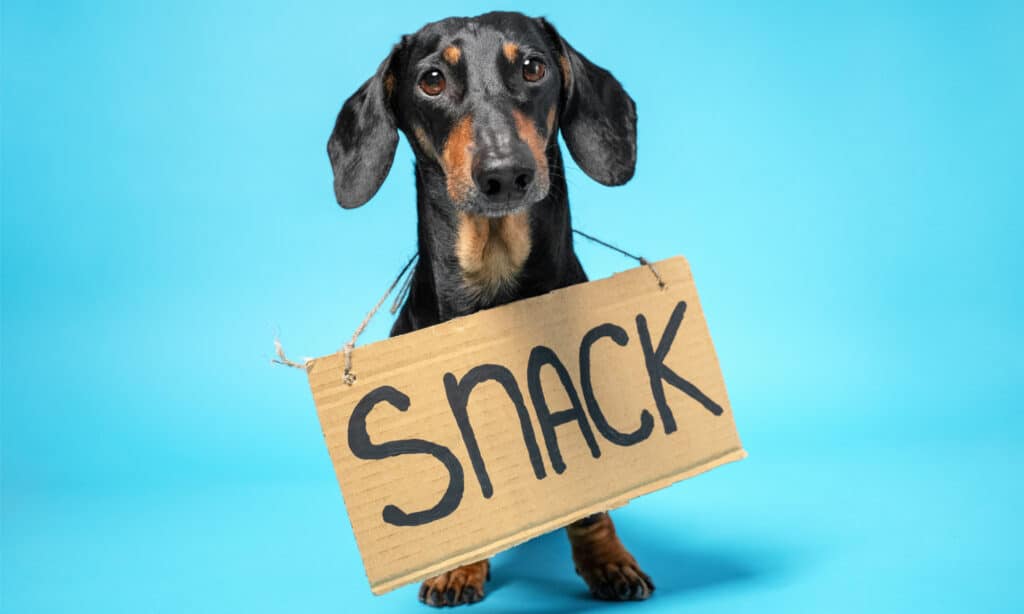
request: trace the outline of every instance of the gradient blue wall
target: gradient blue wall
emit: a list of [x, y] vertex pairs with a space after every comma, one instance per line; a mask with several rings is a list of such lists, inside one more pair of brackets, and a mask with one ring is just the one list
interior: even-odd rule
[[[622, 188], [602, 188], [573, 167], [568, 172], [576, 226], [656, 259], [684, 253], [694, 270], [750, 459], [637, 501], [618, 514], [621, 532], [660, 587], [644, 611], [1020, 611], [1022, 430], [1024, 210], [1024, 11], [1017, 2], [526, 3], [504, 7], [548, 16], [572, 44], [619, 77], [639, 105], [639, 162], [635, 180]], [[338, 349], [414, 248], [412, 159], [404, 143], [382, 191], [363, 209], [342, 212], [334, 202], [324, 144], [342, 101], [369, 76], [397, 38], [433, 19], [500, 8], [480, 2], [302, 3], [36, 3], [6, 0], [2, 16], [2, 606], [5, 612], [407, 611], [412, 610], [414, 586], [378, 599], [369, 595], [302, 373], [269, 366], [275, 328], [293, 355], [321, 355]], [[595, 608], [572, 573], [564, 538], [556, 533], [498, 557], [490, 596], [481, 611], [555, 611]], [[583, 244], [578, 249], [592, 278], [633, 266], [614, 254]], [[363, 340], [384, 337], [391, 322], [381, 316]]]

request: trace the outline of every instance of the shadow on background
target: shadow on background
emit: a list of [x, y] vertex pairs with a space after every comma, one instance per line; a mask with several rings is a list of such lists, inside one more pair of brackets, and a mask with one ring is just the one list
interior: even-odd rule
[[[747, 545], [731, 542], [718, 547], [687, 538], [677, 529], [650, 527], [640, 532], [635, 525], [623, 541], [655, 582], [656, 592], [648, 604], [664, 608], [667, 601], [682, 601], [697, 593], [772, 581], [793, 572], [796, 565], [795, 552], [780, 546], [762, 543]], [[622, 605], [594, 600], [573, 567], [569, 543], [563, 531], [559, 530], [535, 539], [497, 556], [494, 560], [488, 594], [496, 611], [537, 613], [594, 611]], [[517, 603], [519, 607], [507, 608], [508, 603]]]

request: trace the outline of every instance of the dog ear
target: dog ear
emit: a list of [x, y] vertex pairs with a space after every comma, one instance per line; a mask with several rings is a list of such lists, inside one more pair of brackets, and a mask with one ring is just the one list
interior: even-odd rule
[[400, 43], [392, 51], [379, 67], [374, 76], [365, 82], [344, 104], [338, 115], [333, 131], [328, 140], [327, 149], [334, 175], [334, 188], [337, 202], [346, 209], [359, 207], [367, 202], [377, 192], [387, 175], [392, 164], [398, 140], [396, 124], [390, 101], [396, 80], [391, 66], [400, 49]]
[[563, 83], [560, 123], [562, 134], [573, 158], [589, 177], [602, 184], [612, 186], [624, 184], [633, 176], [636, 162], [636, 111], [634, 102], [611, 73], [592, 63], [564, 40], [550, 23], [540, 17], [539, 22], [559, 53], [558, 61]]

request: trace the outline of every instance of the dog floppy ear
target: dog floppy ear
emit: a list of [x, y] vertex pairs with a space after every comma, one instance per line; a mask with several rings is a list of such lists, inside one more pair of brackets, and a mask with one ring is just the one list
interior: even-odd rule
[[327, 144], [327, 149], [334, 175], [334, 188], [337, 201], [344, 208], [355, 208], [364, 204], [377, 192], [387, 175], [392, 164], [398, 140], [395, 118], [389, 101], [395, 82], [395, 76], [392, 71], [392, 63], [401, 45], [397, 45], [379, 67], [375, 75], [365, 82], [343, 105]]
[[563, 82], [562, 105], [560, 120], [562, 134], [573, 158], [589, 177], [602, 184], [612, 186], [624, 184], [633, 176], [636, 162], [636, 111], [634, 102], [621, 85], [608, 71], [592, 63], [564, 40], [550, 23], [542, 18], [538, 21], [555, 46]]

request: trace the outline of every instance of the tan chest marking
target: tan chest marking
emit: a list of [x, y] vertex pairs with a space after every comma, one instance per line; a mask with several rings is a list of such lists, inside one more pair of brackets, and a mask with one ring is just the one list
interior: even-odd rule
[[501, 290], [514, 287], [517, 282], [518, 276], [530, 253], [531, 243], [528, 212], [522, 212], [500, 218], [489, 218], [460, 212], [456, 253], [466, 287], [480, 299], [493, 299]]

